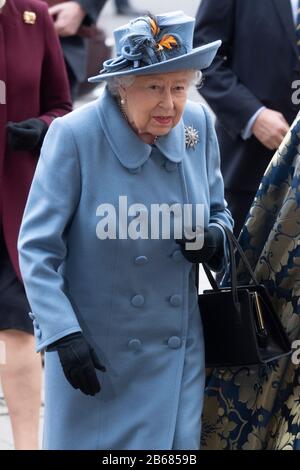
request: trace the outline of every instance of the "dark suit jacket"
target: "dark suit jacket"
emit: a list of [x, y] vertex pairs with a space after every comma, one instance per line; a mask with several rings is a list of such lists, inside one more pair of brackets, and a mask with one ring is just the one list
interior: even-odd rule
[[205, 79], [204, 84], [200, 91], [217, 116], [216, 127], [220, 145], [222, 170], [226, 189], [256, 191], [260, 181], [273, 153], [260, 144], [256, 138], [252, 137], [246, 141], [241, 138], [240, 134], [253, 114], [263, 105], [274, 110], [280, 111], [291, 125], [299, 108], [292, 103], [292, 81], [300, 78], [300, 64], [296, 42], [296, 37], [290, 0], [202, 0], [197, 14], [194, 41], [194, 45], [198, 46], [220, 38], [223, 42], [213, 66], [204, 75]]
[[[3, 231], [7, 248], [15, 270], [20, 277], [18, 262], [17, 245], [18, 233], [25, 205], [37, 162], [39, 156], [26, 151], [13, 151], [7, 147], [7, 136], [6, 125], [9, 120], [17, 122], [37, 117], [45, 121], [49, 125], [55, 117], [61, 116], [71, 111], [71, 104], [68, 81], [60, 45], [45, 4], [36, 0], [9, 0], [0, 14], [0, 82], [6, 86], [1, 88], [3, 96], [0, 101], [0, 227]], [[24, 21], [23, 15], [26, 11], [35, 13], [36, 17], [34, 24], [29, 24]]]
[[[71, 68], [78, 81], [81, 82], [85, 81], [86, 77], [86, 60], [87, 40], [77, 35], [73, 36], [60, 38], [61, 43], [65, 59]], [[84, 23], [88, 25], [96, 22], [101, 11], [107, 0], [76, 0], [87, 13]]]

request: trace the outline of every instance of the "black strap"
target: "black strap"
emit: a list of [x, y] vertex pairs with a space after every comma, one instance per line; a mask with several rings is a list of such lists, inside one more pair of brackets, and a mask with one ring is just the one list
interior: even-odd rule
[[[218, 225], [224, 230], [226, 237], [227, 244], [229, 253], [230, 277], [231, 287], [234, 304], [237, 311], [240, 312], [240, 306], [238, 297], [238, 293], [237, 270], [234, 250], [236, 250], [239, 254], [244, 264], [246, 269], [250, 275], [255, 285], [259, 285], [256, 277], [250, 265], [250, 264], [236, 238], [230, 230], [222, 223], [218, 221]], [[203, 268], [213, 290], [217, 292], [221, 291], [220, 287], [214, 278], [209, 268], [206, 264], [203, 264]], [[199, 272], [197, 272], [197, 287], [199, 283]]]

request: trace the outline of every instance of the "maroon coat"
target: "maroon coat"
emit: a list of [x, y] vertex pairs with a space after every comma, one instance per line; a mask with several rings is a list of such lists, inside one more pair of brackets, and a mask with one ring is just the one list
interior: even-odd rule
[[[21, 277], [18, 264], [17, 240], [23, 212], [37, 162], [38, 155], [23, 151], [11, 151], [6, 144], [6, 125], [8, 121], [16, 122], [38, 117], [48, 124], [56, 117], [61, 116], [71, 111], [71, 103], [68, 82], [63, 58], [59, 42], [45, 4], [37, 0], [8, 0], [0, 14], [0, 228], [2, 227], [8, 251], [17, 275]], [[24, 19], [24, 12], [33, 12], [36, 16], [32, 24]]]

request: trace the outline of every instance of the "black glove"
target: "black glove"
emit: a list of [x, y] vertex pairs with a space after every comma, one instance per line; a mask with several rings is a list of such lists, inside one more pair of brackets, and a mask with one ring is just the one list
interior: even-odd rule
[[187, 260], [192, 263], [208, 263], [214, 268], [218, 268], [224, 254], [224, 239], [223, 234], [221, 230], [215, 226], [211, 226], [206, 230], [204, 232], [204, 240], [203, 247], [198, 250], [186, 250], [185, 245], [187, 243], [192, 243], [196, 239], [189, 240], [184, 238], [176, 241], [180, 245], [182, 253]]
[[84, 338], [81, 332], [77, 332], [64, 337], [46, 347], [46, 351], [57, 351], [65, 376], [68, 381], [75, 389], [80, 389], [85, 395], [94, 395], [100, 391], [101, 387], [96, 374], [95, 369], [105, 372], [106, 368], [101, 364], [95, 352]]
[[8, 122], [6, 127], [8, 131], [8, 143], [11, 149], [15, 150], [30, 151], [39, 151], [42, 145], [45, 136], [48, 129], [48, 125], [45, 122], [38, 118], [34, 118], [19, 122]]

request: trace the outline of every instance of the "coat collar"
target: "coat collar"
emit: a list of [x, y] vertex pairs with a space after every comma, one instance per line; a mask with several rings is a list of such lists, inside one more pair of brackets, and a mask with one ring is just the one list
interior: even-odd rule
[[[104, 132], [115, 154], [123, 166], [132, 170], [136, 169], [145, 163], [151, 154], [152, 146], [145, 143], [138, 137], [128, 124], [122, 115], [116, 101], [106, 88], [98, 102], [98, 111], [101, 124]], [[179, 123], [165, 136], [157, 138], [156, 146], [166, 158], [173, 162], [179, 163], [182, 160], [185, 153], [185, 134], [183, 120], [181, 119]]]

